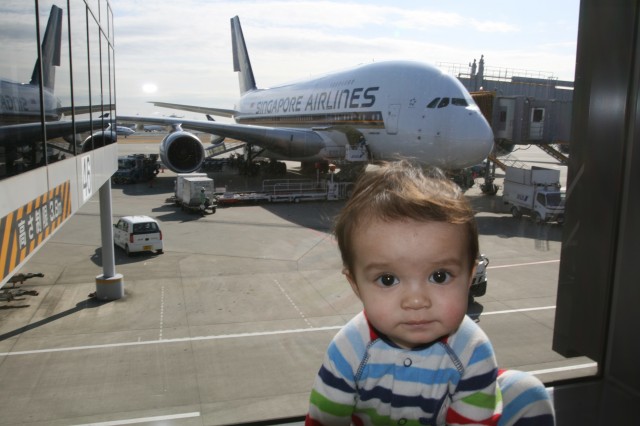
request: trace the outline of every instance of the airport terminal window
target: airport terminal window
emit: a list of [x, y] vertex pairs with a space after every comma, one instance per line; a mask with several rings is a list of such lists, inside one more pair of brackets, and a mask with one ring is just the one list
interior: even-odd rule
[[[0, 137], [0, 179], [31, 170], [40, 166], [40, 162], [45, 152], [41, 126], [36, 125], [42, 121], [39, 86], [40, 72], [35, 66], [38, 55], [37, 46], [36, 15], [33, 2], [15, 2], [3, 6], [3, 12], [0, 16], [0, 54], [5, 59], [0, 62], [0, 100], [1, 118], [0, 125], [3, 131]], [[24, 129], [16, 126], [33, 123], [37, 124]]]
[[101, 32], [101, 77], [102, 99], [101, 103], [103, 107], [103, 117], [104, 115], [103, 129], [105, 129], [112, 125], [115, 129], [115, 113], [112, 108], [111, 91], [112, 84], [111, 79], [111, 74], [109, 66], [110, 64], [110, 47], [107, 39], [105, 35]]
[[87, 10], [82, 0], [70, 0], [71, 42], [73, 66], [73, 92], [74, 116], [76, 124], [75, 133], [71, 136], [74, 142], [74, 148], [78, 154], [81, 152], [83, 142], [90, 134], [91, 129], [89, 125], [91, 115], [90, 110], [90, 95], [87, 38]]
[[[55, 85], [50, 89], [44, 88], [46, 118], [47, 156], [47, 163], [53, 163], [74, 155], [74, 150], [72, 138], [73, 128], [71, 109], [72, 102], [71, 89], [71, 75], [69, 38], [67, 12], [66, 7], [62, 11], [61, 20], [59, 58], [55, 58], [56, 66], [43, 65], [43, 69], [49, 68], [55, 75]], [[45, 36], [46, 26], [53, 6], [57, 6], [61, 2], [57, 0], [39, 1], [40, 31], [40, 44]], [[60, 125], [65, 122], [64, 131], [60, 131]], [[43, 58], [47, 59], [47, 54], [43, 50]], [[55, 111], [55, 114], [49, 114], [49, 110]], [[53, 106], [54, 102], [59, 105]], [[52, 100], [47, 103], [47, 99]]]
[[[89, 63], [91, 103], [92, 119], [92, 123], [91, 128], [92, 134], [101, 130], [103, 125], [101, 117], [102, 111], [101, 103], [102, 101], [100, 57], [100, 32], [98, 24], [94, 20], [91, 14], [89, 14], [88, 25], [89, 49]], [[83, 146], [83, 151], [85, 152], [97, 147], [92, 137], [91, 146]]]
[[[115, 92], [114, 83], [113, 49], [105, 35], [102, 55], [100, 48], [100, 28], [95, 20], [98, 16], [89, 13], [85, 2], [81, 0], [43, 0], [35, 3], [37, 10], [31, 2], [14, 2], [5, 6], [0, 18], [0, 54], [10, 59], [0, 62], [0, 114], [2, 131], [0, 135], [0, 179], [8, 177], [73, 156], [82, 151], [82, 143], [91, 136], [92, 127], [102, 131], [108, 124], [99, 119], [92, 124], [92, 115], [97, 118], [103, 114], [103, 104], [110, 105], [104, 108], [113, 121]], [[104, 0], [104, 34], [113, 32], [108, 6]], [[94, 5], [96, 13], [100, 4], [97, 0]], [[39, 22], [39, 35], [36, 24], [36, 15]], [[89, 67], [94, 77], [89, 80]], [[88, 40], [92, 55], [89, 59]]]

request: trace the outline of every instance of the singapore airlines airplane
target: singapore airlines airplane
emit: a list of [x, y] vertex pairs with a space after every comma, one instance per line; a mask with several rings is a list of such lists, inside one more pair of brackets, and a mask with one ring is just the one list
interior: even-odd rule
[[198, 121], [164, 118], [117, 117], [121, 121], [148, 122], [174, 126], [174, 131], [166, 136], [160, 147], [160, 155], [164, 165], [176, 172], [186, 173], [198, 170], [205, 158], [205, 150], [199, 139], [181, 128], [190, 129], [236, 139], [261, 148], [260, 156], [274, 159], [307, 162], [329, 161], [344, 165], [350, 162], [407, 158], [449, 170], [462, 169], [482, 162], [494, 147], [492, 130], [468, 92], [458, 80], [429, 65], [417, 62], [395, 61], [372, 63], [305, 81], [261, 90], [257, 88], [238, 16], [231, 19], [234, 70], [239, 73], [241, 97], [236, 110], [231, 110], [155, 102], [159, 106], [234, 118], [235, 124], [216, 123], [213, 119]]

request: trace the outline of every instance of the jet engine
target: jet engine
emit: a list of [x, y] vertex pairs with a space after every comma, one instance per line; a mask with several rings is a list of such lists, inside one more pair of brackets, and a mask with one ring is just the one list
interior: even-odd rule
[[101, 148], [107, 145], [117, 142], [117, 137], [116, 132], [108, 130], [103, 130], [94, 133], [90, 136], [86, 138], [82, 144], [81, 148], [81, 152], [84, 153], [91, 151], [91, 150]]
[[205, 153], [204, 148], [200, 140], [194, 135], [185, 131], [177, 131], [167, 135], [160, 144], [160, 156], [164, 165], [171, 170], [177, 173], [190, 173], [199, 169], [204, 161], [205, 157]]

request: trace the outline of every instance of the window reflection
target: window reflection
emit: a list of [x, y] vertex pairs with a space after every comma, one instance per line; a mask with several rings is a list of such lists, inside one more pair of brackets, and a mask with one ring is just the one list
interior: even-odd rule
[[87, 35], [87, 10], [82, 0], [72, 0], [70, 9], [71, 31], [71, 37], [73, 68], [73, 99], [75, 123], [75, 132], [72, 136], [74, 141], [74, 146], [77, 153], [81, 152], [83, 141], [90, 136], [90, 120], [91, 116], [90, 111], [89, 75], [88, 60]]
[[[113, 70], [109, 70], [111, 48], [107, 35], [113, 31], [108, 26], [108, 7], [104, 7], [104, 33], [96, 21], [98, 15], [88, 14], [86, 2], [79, 0], [40, 0], [36, 10], [33, 2], [13, 2], [4, 6], [0, 19], [0, 54], [6, 60], [0, 61], [0, 179], [2, 179], [71, 157], [82, 151], [84, 141], [89, 140], [88, 149], [95, 148], [90, 138], [92, 131], [101, 131], [110, 124], [99, 117], [106, 112], [113, 118]], [[98, 147], [104, 145], [103, 137], [99, 137]], [[101, 53], [101, 33], [105, 51]], [[90, 81], [89, 67], [95, 78]], [[87, 17], [92, 33], [88, 34]]]
[[[17, 2], [5, 6], [0, 18], [0, 54], [3, 59], [0, 63], [0, 179], [36, 168], [44, 152], [44, 145], [41, 126], [37, 125], [42, 119], [40, 100], [40, 67], [34, 59], [38, 57], [36, 40], [37, 36], [34, 4], [30, 2]], [[35, 126], [28, 126], [34, 122]]]

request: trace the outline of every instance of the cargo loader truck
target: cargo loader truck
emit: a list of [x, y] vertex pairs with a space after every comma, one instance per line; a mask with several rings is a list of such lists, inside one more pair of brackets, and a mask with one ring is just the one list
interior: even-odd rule
[[504, 181], [503, 196], [503, 201], [506, 205], [510, 205], [510, 211], [513, 217], [520, 218], [523, 214], [531, 217], [536, 223], [551, 222], [564, 223], [565, 191], [561, 189], [559, 170], [543, 168], [534, 166], [530, 169], [507, 167]]

